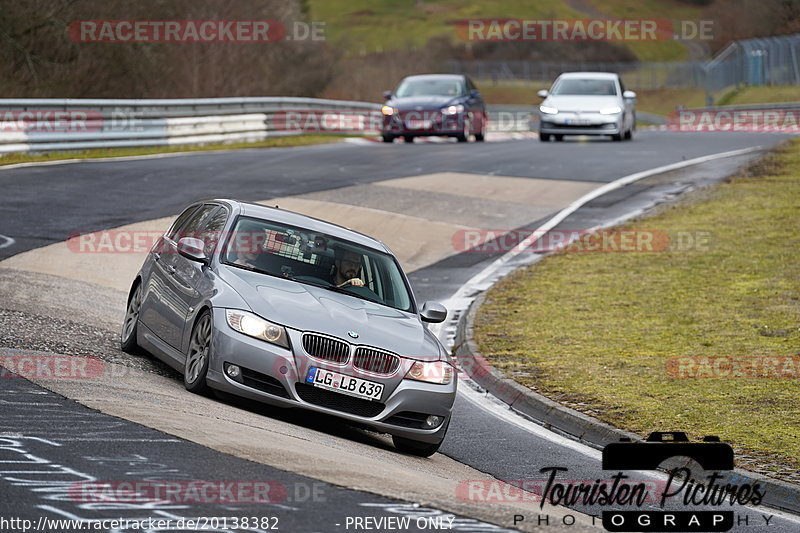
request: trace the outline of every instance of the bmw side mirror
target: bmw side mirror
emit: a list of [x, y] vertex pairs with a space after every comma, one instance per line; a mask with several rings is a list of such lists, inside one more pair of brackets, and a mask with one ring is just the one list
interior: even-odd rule
[[208, 258], [205, 253], [204, 248], [204, 242], [200, 239], [189, 237], [184, 237], [179, 240], [177, 247], [179, 254], [193, 261], [208, 264]]
[[633, 91], [627, 90], [623, 92], [623, 98], [627, 100], [631, 100], [635, 102], [637, 98], [637, 94]]
[[392, 95], [392, 91], [391, 91], [388, 90], [383, 92], [383, 96], [385, 100], [387, 100], [391, 99]]
[[548, 97], [549, 96], [549, 92], [548, 91], [543, 89], [544, 90], [539, 90], [537, 93], [538, 96], [543, 99]]
[[478, 90], [476, 89], [474, 89], [470, 91], [470, 98], [472, 98], [476, 99], [480, 98], [480, 94]]
[[447, 309], [440, 303], [433, 301], [427, 301], [423, 303], [420, 313], [422, 320], [429, 323], [441, 323], [447, 318]]

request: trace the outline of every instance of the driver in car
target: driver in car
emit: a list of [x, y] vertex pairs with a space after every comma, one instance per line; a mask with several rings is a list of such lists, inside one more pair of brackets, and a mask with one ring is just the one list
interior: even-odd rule
[[334, 285], [338, 287], [342, 287], [348, 284], [355, 287], [364, 287], [364, 281], [359, 277], [361, 268], [361, 255], [352, 251], [346, 250], [342, 250], [337, 255], [335, 262], [335, 268], [332, 276]]

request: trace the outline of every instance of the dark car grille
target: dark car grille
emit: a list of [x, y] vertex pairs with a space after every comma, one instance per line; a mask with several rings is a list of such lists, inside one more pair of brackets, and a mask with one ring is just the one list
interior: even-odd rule
[[399, 358], [394, 354], [371, 348], [365, 347], [357, 347], [352, 365], [357, 369], [378, 374], [391, 375], [396, 371], [400, 363]]
[[242, 376], [242, 382], [247, 386], [267, 393], [286, 398], [290, 398], [288, 393], [280, 381], [273, 377], [243, 367], [241, 368]]
[[383, 403], [352, 397], [339, 393], [323, 389], [302, 383], [296, 383], [295, 388], [298, 395], [301, 399], [309, 403], [350, 414], [370, 418], [378, 415], [384, 410], [385, 406]]
[[316, 334], [305, 333], [302, 338], [303, 346], [306, 352], [315, 357], [341, 364], [346, 363], [349, 357], [350, 347], [348, 343], [329, 337]]

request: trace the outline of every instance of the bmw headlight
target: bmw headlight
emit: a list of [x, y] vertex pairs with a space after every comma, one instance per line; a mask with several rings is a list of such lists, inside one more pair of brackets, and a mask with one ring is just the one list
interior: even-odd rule
[[544, 105], [540, 105], [539, 109], [542, 113], [549, 114], [558, 114], [558, 109], [554, 107]]
[[244, 334], [288, 349], [289, 345], [286, 331], [284, 327], [278, 325], [263, 319], [252, 313], [246, 311], [231, 309], [226, 309], [226, 316], [228, 324], [232, 329]]
[[460, 104], [458, 105], [452, 105], [442, 109], [442, 114], [447, 115], [454, 115], [460, 113], [464, 111], [464, 106]]
[[446, 385], [452, 381], [454, 374], [454, 369], [451, 365], [444, 361], [435, 361], [431, 362], [415, 361], [407, 373], [405, 378], [426, 382]]
[[618, 114], [622, 112], [622, 109], [618, 106], [614, 106], [612, 107], [606, 108], [599, 110], [600, 114], [607, 115]]
[[393, 115], [396, 111], [393, 107], [386, 105], [384, 105], [381, 109], [382, 114], [388, 116], [389, 116]]

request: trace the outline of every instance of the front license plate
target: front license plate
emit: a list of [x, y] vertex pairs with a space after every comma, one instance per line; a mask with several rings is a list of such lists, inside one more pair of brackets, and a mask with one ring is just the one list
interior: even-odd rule
[[346, 375], [317, 367], [311, 367], [307, 373], [306, 382], [317, 387], [342, 393], [361, 398], [373, 400], [380, 400], [384, 388], [383, 384], [370, 381]]
[[430, 120], [411, 119], [406, 121], [406, 127], [409, 129], [415, 129], [419, 130], [424, 129], [429, 129], [432, 124]]
[[566, 120], [566, 123], [570, 125], [588, 125], [591, 123], [590, 120], [584, 119], [570, 119]]

